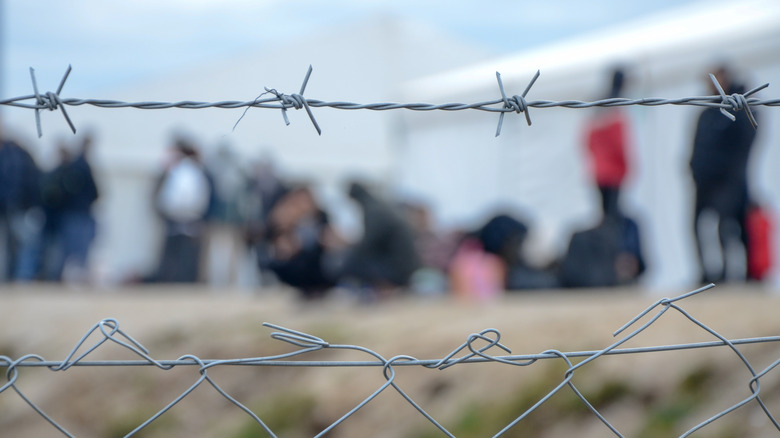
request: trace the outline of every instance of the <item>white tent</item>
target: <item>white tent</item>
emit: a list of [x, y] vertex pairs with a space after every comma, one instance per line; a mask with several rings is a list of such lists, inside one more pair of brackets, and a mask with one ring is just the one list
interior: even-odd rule
[[[292, 126], [285, 126], [279, 110], [250, 109], [234, 131], [230, 131], [243, 110], [171, 110], [104, 109], [82, 106], [68, 111], [80, 131], [94, 130], [96, 136], [95, 165], [103, 195], [97, 209], [101, 227], [92, 260], [102, 277], [110, 280], [154, 267], [160, 227], [150, 208], [151, 183], [174, 130], [187, 132], [207, 149], [227, 140], [250, 159], [271, 154], [287, 176], [307, 178], [321, 184], [321, 195], [345, 230], [351, 230], [349, 208], [335, 193], [340, 177], [357, 171], [404, 194], [429, 201], [441, 226], [473, 227], [499, 207], [526, 213], [541, 237], [547, 258], [563, 252], [570, 232], [597, 220], [596, 195], [585, 179], [580, 135], [588, 111], [568, 109], [531, 109], [532, 126], [526, 126], [524, 115], [507, 114], [501, 136], [494, 138], [498, 114], [482, 112], [347, 111], [324, 108], [312, 109], [324, 135], [318, 136], [304, 110], [287, 112]], [[706, 73], [715, 61], [727, 59], [744, 72], [747, 85], [769, 82], [773, 85], [758, 97], [772, 97], [780, 76], [780, 5], [770, 0], [754, 0], [739, 2], [705, 2], [503, 58], [488, 58], [490, 54], [417, 24], [382, 17], [311, 38], [289, 41], [173, 74], [164, 71], [153, 81], [88, 97], [132, 101], [251, 101], [268, 86], [287, 94], [297, 93], [310, 63], [314, 69], [303, 96], [325, 101], [382, 102], [481, 102], [500, 97], [494, 73], [501, 72], [507, 94], [520, 94], [538, 68], [542, 75], [527, 95], [528, 100], [592, 100], [601, 97], [607, 68], [618, 62], [631, 66], [630, 97], [678, 97], [705, 94]], [[695, 107], [629, 107], [634, 129], [634, 171], [623, 200], [626, 208], [641, 219], [650, 267], [644, 282], [655, 289], [686, 286], [695, 278], [690, 223], [691, 186], [686, 171]], [[772, 108], [761, 108], [752, 184], [764, 202], [780, 211], [780, 178], [773, 168], [780, 160], [776, 147], [780, 113]], [[5, 110], [3, 123], [26, 136], [34, 149], [46, 155], [58, 138], [70, 136], [58, 114], [43, 113], [45, 137], [36, 141], [30, 111]], [[79, 80], [77, 64], [69, 81]]]
[[[174, 132], [185, 133], [207, 152], [226, 140], [249, 160], [271, 157], [286, 177], [307, 179], [315, 183], [335, 213], [348, 231], [354, 220], [348, 206], [338, 204], [339, 178], [356, 173], [369, 175], [378, 183], [388, 183], [395, 165], [399, 112], [344, 111], [314, 107], [313, 114], [324, 133], [319, 137], [305, 111], [288, 110], [291, 125], [286, 127], [280, 110], [250, 109], [233, 131], [244, 109], [168, 109], [164, 110], [108, 109], [85, 106], [67, 109], [79, 131], [92, 131], [96, 137], [93, 161], [102, 195], [98, 207], [99, 233], [91, 260], [102, 277], [109, 281], [150, 271], [156, 263], [160, 226], [151, 208], [152, 185]], [[309, 65], [314, 67], [303, 96], [324, 101], [383, 102], [397, 99], [397, 86], [407, 80], [487, 58], [491, 51], [468, 45], [421, 23], [385, 16], [379, 16], [300, 40], [282, 41], [272, 47], [259, 47], [254, 52], [227, 57], [183, 71], [165, 73], [151, 81], [106, 91], [105, 95], [76, 97], [121, 100], [128, 102], [159, 101], [252, 101], [268, 86], [288, 95], [299, 92]], [[56, 139], [70, 141], [72, 136], [58, 114], [42, 113], [44, 137], [37, 141], [31, 112], [11, 109], [5, 113], [5, 124], [22, 137], [42, 156], [51, 155]], [[74, 66], [69, 82], [78, 80], [78, 66]]]
[[[659, 97], [672, 98], [710, 94], [706, 88], [708, 70], [717, 62], [728, 61], [742, 73], [748, 88], [767, 82], [774, 85], [756, 96], [766, 98], [778, 95], [774, 84], [780, 84], [780, 4], [774, 1], [757, 0], [740, 2], [705, 2], [500, 59], [408, 82], [403, 89], [405, 100], [435, 103], [455, 102], [474, 103], [500, 98], [495, 72], [501, 72], [507, 95], [521, 94], [538, 68], [542, 74], [525, 98], [529, 100], [594, 100], [603, 97], [609, 68], [619, 63], [630, 67], [628, 97]], [[532, 127], [527, 126], [523, 115], [507, 114], [500, 137], [494, 138], [498, 114], [474, 111], [405, 114], [406, 137], [397, 184], [402, 190], [429, 199], [439, 220], [446, 226], [473, 226], [500, 208], [526, 215], [545, 244], [536, 249], [548, 258], [564, 252], [571, 232], [598, 221], [596, 193], [586, 178], [581, 131], [589, 110], [531, 108]], [[687, 168], [697, 109], [693, 107], [634, 107], [629, 108], [633, 129], [634, 168], [622, 203], [641, 223], [649, 264], [644, 283], [655, 290], [688, 286], [697, 278], [692, 233], [692, 186]], [[774, 145], [780, 143], [780, 110], [759, 107], [760, 123], [752, 166], [751, 187], [761, 200], [780, 212], [780, 175], [775, 171], [780, 161], [780, 152]]]

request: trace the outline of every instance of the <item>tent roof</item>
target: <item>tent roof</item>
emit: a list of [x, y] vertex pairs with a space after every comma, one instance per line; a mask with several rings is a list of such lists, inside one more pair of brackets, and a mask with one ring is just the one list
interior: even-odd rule
[[[487, 88], [497, 91], [495, 72], [499, 70], [505, 83], [515, 81], [526, 84], [537, 69], [541, 69], [543, 78], [570, 75], [572, 70], [613, 63], [637, 61], [657, 57], [667, 63], [673, 53], [698, 51], [710, 61], [741, 41], [767, 40], [766, 34], [779, 35], [770, 40], [775, 45], [780, 39], [780, 3], [771, 0], [713, 1], [708, 0], [688, 5], [598, 31], [501, 58], [410, 81], [404, 87], [404, 94], [420, 99], [434, 99], [477, 92]], [[713, 50], [723, 50], [714, 54]]]

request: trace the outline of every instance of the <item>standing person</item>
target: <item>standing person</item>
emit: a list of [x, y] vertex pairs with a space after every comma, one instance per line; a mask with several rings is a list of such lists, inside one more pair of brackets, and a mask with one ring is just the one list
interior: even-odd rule
[[[634, 283], [645, 270], [640, 231], [636, 222], [620, 208], [620, 197], [625, 179], [630, 170], [629, 156], [631, 148], [629, 138], [630, 126], [627, 114], [619, 107], [606, 107], [598, 109], [587, 125], [585, 143], [587, 148], [590, 173], [601, 197], [602, 218], [595, 227], [576, 231], [571, 238], [565, 255], [559, 268], [559, 281], [562, 286], [574, 288], [583, 287], [608, 287]], [[609, 99], [621, 97], [625, 83], [625, 73], [623, 69], [617, 68], [612, 71], [609, 89], [605, 97]]]
[[162, 282], [196, 282], [199, 278], [199, 267], [205, 216], [209, 207], [212, 185], [194, 146], [186, 140], [178, 138], [172, 147], [170, 161], [160, 177], [154, 195], [154, 207], [165, 223], [165, 239], [157, 271], [152, 280]]
[[41, 194], [45, 220], [42, 243], [42, 266], [40, 278], [46, 281], [61, 281], [64, 264], [64, 257], [62, 237], [62, 217], [64, 208], [68, 201], [64, 185], [63, 174], [68, 165], [72, 161], [73, 157], [68, 144], [61, 139], [57, 144], [56, 149], [58, 160], [54, 167], [43, 173], [41, 180]]
[[264, 158], [251, 165], [251, 170], [248, 176], [245, 207], [244, 235], [246, 243], [250, 250], [250, 255], [258, 266], [261, 284], [271, 284], [268, 279], [273, 277], [269, 268], [271, 249], [272, 244], [267, 238], [270, 224], [269, 220], [271, 213], [281, 199], [289, 192], [290, 188], [278, 175], [274, 163], [268, 158]]
[[[590, 170], [601, 196], [603, 211], [606, 215], [612, 215], [619, 212], [619, 197], [622, 185], [628, 171], [628, 162], [627, 157], [630, 146], [628, 137], [629, 127], [628, 118], [621, 107], [598, 108], [593, 117], [588, 122], [585, 141], [587, 148]], [[605, 98], [615, 98], [620, 97], [624, 87], [625, 75], [623, 69], [617, 68], [612, 71], [610, 88]]]
[[[732, 121], [726, 117], [716, 108], [707, 108], [699, 115], [693, 140], [690, 167], [695, 189], [695, 201], [693, 230], [701, 275], [700, 280], [706, 283], [732, 279], [729, 274], [735, 272], [738, 261], [730, 256], [733, 248], [739, 248], [740, 258], [744, 260], [747, 243], [745, 220], [749, 199], [747, 167], [750, 153], [756, 133], [744, 111], [732, 112], [736, 120]], [[744, 87], [737, 82], [728, 66], [718, 66], [714, 75], [727, 94], [744, 93]], [[706, 226], [706, 216], [715, 219], [710, 227]], [[709, 83], [712, 94], [718, 95], [713, 83]], [[738, 279], [744, 279], [745, 272], [736, 273]], [[716, 259], [714, 264], [709, 262], [711, 256]]]
[[245, 218], [244, 203], [247, 199], [247, 176], [238, 153], [227, 143], [223, 143], [218, 146], [216, 151], [207, 158], [205, 166], [214, 185], [209, 209], [206, 218], [206, 224], [204, 260], [205, 278], [211, 286], [221, 286], [234, 285], [238, 283], [240, 269], [247, 253], [242, 224]]
[[366, 286], [381, 294], [396, 288], [408, 286], [412, 274], [422, 265], [416, 249], [411, 228], [399, 210], [372, 194], [362, 183], [353, 182], [349, 185], [348, 196], [359, 205], [363, 215], [363, 234], [361, 239], [348, 250], [341, 272], [341, 278], [356, 280], [361, 286]]
[[88, 280], [88, 256], [91, 245], [96, 235], [96, 221], [93, 214], [93, 206], [99, 197], [99, 192], [88, 157], [93, 145], [93, 139], [91, 135], [86, 135], [83, 140], [73, 159], [63, 164], [60, 173], [60, 179], [64, 196], [59, 215], [59, 237], [61, 244], [62, 256], [61, 260], [63, 264], [58, 270], [62, 275], [62, 279], [68, 282], [84, 282]]
[[40, 173], [36, 163], [28, 151], [15, 142], [2, 138], [2, 131], [0, 134], [0, 281], [27, 280], [33, 279], [37, 272], [37, 249], [43, 224], [43, 213], [40, 207], [40, 194], [39, 185]]

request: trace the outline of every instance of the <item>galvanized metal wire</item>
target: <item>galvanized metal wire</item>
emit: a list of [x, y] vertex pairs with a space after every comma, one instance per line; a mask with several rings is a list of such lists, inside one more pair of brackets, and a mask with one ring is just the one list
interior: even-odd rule
[[[196, 367], [198, 373], [194, 383], [160, 410], [140, 424], [126, 436], [136, 435], [205, 382], [248, 416], [269, 436], [278, 436], [258, 415], [224, 390], [208, 373], [211, 368], [232, 366], [277, 367], [380, 367], [385, 382], [371, 394], [316, 435], [323, 436], [345, 421], [390, 387], [427, 420], [447, 436], [454, 436], [445, 426], [431, 416], [403, 390], [395, 372], [398, 367], [417, 366], [441, 371], [474, 363], [490, 363], [499, 366], [527, 366], [549, 359], [565, 361], [567, 369], [557, 386], [496, 433], [496, 437], [504, 435], [557, 393], [567, 387], [614, 436], [624, 436], [583, 394], [573, 382], [574, 375], [582, 367], [608, 355], [641, 354], [705, 348], [727, 348], [740, 360], [749, 373], [750, 396], [712, 415], [683, 434], [688, 436], [748, 404], [757, 404], [779, 432], [780, 425], [761, 397], [761, 380], [780, 364], [780, 357], [763, 369], [755, 369], [737, 346], [751, 344], [780, 342], [780, 336], [728, 339], [684, 310], [678, 303], [713, 287], [709, 285], [677, 297], [658, 300], [614, 333], [619, 340], [601, 350], [563, 352], [556, 350], [546, 350], [536, 354], [514, 355], [501, 341], [500, 331], [491, 328], [469, 335], [464, 342], [441, 359], [421, 359], [406, 354], [387, 358], [364, 346], [331, 343], [314, 335], [269, 323], [263, 324], [273, 330], [271, 338], [293, 346], [294, 350], [280, 355], [226, 359], [204, 359], [191, 354], [164, 360], [153, 357], [145, 346], [120, 328], [119, 322], [112, 318], [103, 319], [90, 328], [62, 360], [48, 360], [37, 354], [27, 354], [17, 358], [0, 355], [0, 368], [5, 368], [6, 382], [0, 386], [0, 397], [13, 392], [55, 429], [67, 437], [75, 436], [40, 408], [38, 404], [17, 385], [20, 368], [43, 367], [53, 372], [66, 372], [74, 367], [129, 367], [148, 366], [166, 370], [183, 367]], [[62, 98], [60, 94], [71, 71], [69, 66], [55, 92], [39, 92], [34, 70], [30, 69], [34, 94], [0, 100], [0, 104], [34, 110], [38, 136], [42, 135], [40, 110], [60, 111], [74, 134], [76, 129], [65, 107], [87, 105], [103, 108], [167, 109], [172, 108], [195, 109], [213, 108], [232, 109], [245, 108], [239, 123], [250, 108], [280, 109], [284, 120], [289, 126], [288, 109], [304, 109], [319, 135], [322, 131], [311, 108], [329, 107], [334, 109], [383, 111], [401, 109], [417, 111], [448, 111], [475, 110], [500, 113], [495, 136], [500, 135], [505, 113], [523, 113], [529, 127], [531, 123], [529, 109], [558, 107], [578, 109], [591, 107], [685, 105], [719, 108], [724, 115], [734, 120], [734, 113], [744, 110], [755, 129], [757, 124], [751, 108], [758, 106], [779, 106], [780, 99], [761, 100], [751, 96], [769, 85], [765, 83], [742, 94], [727, 95], [714, 76], [709, 75], [719, 94], [714, 96], [698, 96], [673, 99], [651, 98], [632, 99], [614, 98], [588, 102], [573, 100], [559, 101], [525, 100], [540, 75], [538, 70], [521, 94], [508, 97], [498, 71], [496, 75], [501, 98], [469, 104], [461, 103], [430, 104], [422, 103], [377, 103], [327, 102], [303, 97], [312, 70], [310, 66], [298, 93], [285, 94], [269, 87], [253, 101], [231, 101], [127, 102], [112, 100]], [[708, 342], [628, 348], [620, 347], [660, 320], [668, 310], [673, 310], [716, 339]], [[329, 361], [300, 359], [308, 354], [322, 350], [353, 350], [364, 354], [370, 359], [357, 361]], [[135, 360], [90, 360], [91, 355], [107, 343], [113, 343], [136, 355]], [[644, 324], [638, 322], [652, 314]]]
[[327, 101], [305, 98], [303, 94], [312, 73], [312, 66], [308, 70], [298, 93], [285, 94], [267, 86], [264, 92], [252, 101], [239, 101], [233, 100], [213, 102], [190, 101], [164, 102], [156, 101], [128, 102], [116, 100], [72, 98], [62, 98], [60, 94], [71, 71], [70, 65], [62, 78], [56, 92], [39, 93], [34, 69], [30, 68], [34, 94], [0, 100], [0, 105], [34, 109], [38, 137], [42, 136], [40, 110], [60, 110], [74, 134], [76, 129], [64, 107], [86, 105], [104, 108], [133, 108], [149, 110], [157, 110], [174, 108], [191, 109], [201, 109], [212, 108], [231, 109], [246, 108], [233, 129], [250, 108], [280, 109], [284, 120], [289, 126], [288, 109], [304, 109], [317, 132], [321, 135], [322, 131], [311, 109], [325, 107], [343, 110], [362, 110], [383, 111], [403, 109], [417, 111], [451, 111], [474, 110], [500, 113], [496, 135], [500, 135], [505, 114], [511, 112], [524, 114], [527, 124], [531, 126], [530, 108], [551, 108], [556, 107], [578, 109], [597, 107], [682, 105], [719, 108], [726, 117], [735, 120], [733, 113], [745, 111], [753, 127], [758, 127], [751, 108], [758, 106], [780, 106], [780, 99], [763, 100], [750, 96], [767, 87], [768, 83], [756, 87], [743, 94], [726, 94], [714, 75], [709, 75], [719, 94], [710, 96], [695, 96], [671, 99], [654, 97], [633, 99], [625, 98], [608, 98], [589, 102], [576, 100], [553, 101], [547, 100], [526, 100], [527, 95], [540, 75], [538, 70], [521, 94], [509, 97], [504, 88], [500, 73], [495, 72], [501, 97], [496, 99], [473, 103], [448, 103], [440, 104], [418, 103], [360, 103], [337, 101]]
[[[750, 390], [750, 395], [729, 407], [713, 414], [680, 436], [686, 437], [748, 404], [756, 404], [780, 433], [780, 424], [762, 399], [761, 380], [780, 365], [780, 356], [764, 369], [755, 369], [738, 347], [747, 344], [780, 342], [780, 336], [739, 339], [728, 339], [681, 307], [679, 302], [712, 288], [712, 284], [674, 298], [663, 298], [652, 304], [614, 333], [618, 340], [601, 350], [572, 352], [546, 350], [537, 354], [515, 355], [501, 342], [501, 332], [491, 328], [469, 335], [464, 342], [440, 359], [420, 359], [406, 354], [387, 358], [369, 348], [357, 345], [331, 343], [315, 335], [268, 323], [263, 325], [273, 330], [269, 337], [293, 346], [290, 352], [270, 356], [227, 359], [202, 359], [189, 353], [174, 360], [156, 360], [142, 344], [120, 328], [118, 320], [110, 318], [101, 320], [89, 329], [62, 360], [50, 361], [37, 354], [28, 354], [15, 359], [0, 355], [0, 368], [5, 368], [6, 381], [0, 388], [0, 397], [13, 391], [54, 428], [67, 437], [75, 436], [45, 412], [18, 386], [19, 370], [25, 367], [44, 367], [54, 372], [66, 372], [74, 367], [128, 367], [147, 366], [165, 370], [181, 367], [195, 367], [198, 373], [194, 383], [155, 414], [139, 424], [126, 437], [134, 436], [189, 395], [205, 382], [231, 403], [243, 411], [269, 436], [278, 436], [263, 419], [224, 390], [208, 373], [211, 368], [233, 366], [278, 367], [369, 367], [380, 368], [385, 382], [367, 397], [314, 436], [323, 436], [344, 422], [390, 387], [447, 437], [454, 437], [445, 425], [435, 419], [404, 390], [395, 370], [399, 367], [417, 366], [444, 372], [451, 367], [479, 363], [491, 363], [497, 366], [530, 366], [541, 360], [551, 359], [565, 361], [567, 368], [559, 384], [494, 435], [500, 437], [516, 426], [558, 392], [568, 388], [613, 436], [625, 436], [587, 398], [572, 381], [575, 374], [582, 367], [607, 355], [643, 354], [677, 350], [708, 348], [727, 348], [740, 360], [749, 373], [746, 382]], [[669, 310], [673, 310], [716, 339], [708, 342], [629, 348], [619, 348], [624, 344], [658, 322]], [[297, 359], [321, 350], [352, 350], [365, 354], [370, 360], [354, 361], [330, 361]], [[87, 358], [106, 343], [113, 343], [134, 354], [139, 359], [91, 361]], [[583, 358], [575, 364], [572, 359]]]

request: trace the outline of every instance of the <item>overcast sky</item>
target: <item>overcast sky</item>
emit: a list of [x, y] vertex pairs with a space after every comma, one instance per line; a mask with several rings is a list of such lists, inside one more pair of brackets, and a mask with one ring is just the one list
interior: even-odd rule
[[3, 54], [1, 97], [8, 97], [31, 93], [29, 67], [34, 67], [41, 90], [54, 90], [69, 63], [74, 70], [62, 94], [67, 97], [111, 97], [94, 94], [117, 86], [163, 75], [168, 71], [196, 65], [234, 53], [282, 44], [286, 41], [381, 13], [389, 13], [429, 23], [458, 38], [484, 46], [498, 54], [504, 54], [593, 30], [687, 3], [694, 0], [661, 0], [635, 2], [623, 0], [584, 1], [580, 0], [552, 0], [541, 2], [502, 0], [481, 1], [419, 0], [334, 0], [315, 2], [284, 0], [72, 0], [0, 0], [3, 13], [0, 29]]

